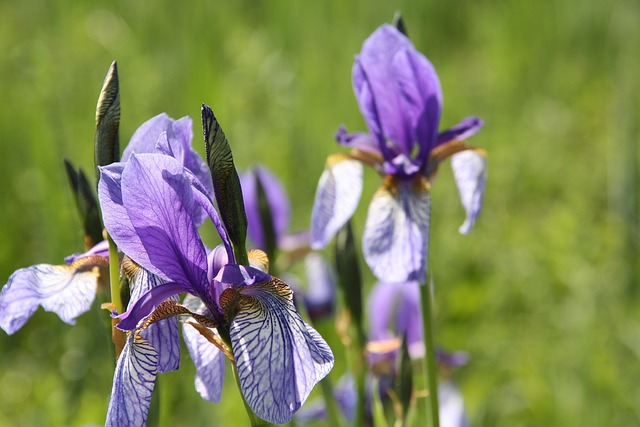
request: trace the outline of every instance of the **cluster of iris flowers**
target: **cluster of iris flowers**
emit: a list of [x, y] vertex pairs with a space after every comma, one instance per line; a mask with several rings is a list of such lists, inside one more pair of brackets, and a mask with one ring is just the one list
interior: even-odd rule
[[[15, 271], [0, 292], [0, 327], [11, 335], [19, 330], [40, 305], [71, 325], [76, 317], [90, 309], [99, 286], [110, 287], [111, 303], [104, 305], [111, 313], [117, 358], [106, 426], [145, 426], [157, 374], [179, 369], [180, 332], [196, 368], [196, 390], [206, 401], [220, 401], [226, 358], [230, 363], [252, 425], [286, 424], [297, 415], [298, 423], [329, 416], [336, 425], [383, 425], [391, 419], [409, 426], [423, 406], [433, 426], [466, 426], [462, 399], [454, 384], [444, 376], [437, 386], [434, 365], [445, 373], [467, 361], [463, 353], [448, 354], [433, 346], [426, 279], [431, 201], [429, 190], [440, 164], [449, 157], [467, 216], [459, 231], [469, 233], [480, 212], [486, 177], [486, 153], [462, 142], [481, 128], [482, 120], [472, 117], [445, 131], [439, 131], [442, 97], [438, 77], [431, 63], [413, 47], [400, 20], [395, 26], [383, 25], [366, 40], [353, 68], [353, 86], [368, 132], [350, 133], [340, 127], [335, 140], [351, 150], [331, 156], [319, 181], [309, 231], [289, 233], [290, 204], [280, 181], [262, 165], [238, 176], [229, 144], [212, 110], [203, 104], [201, 118], [207, 157], [203, 160], [192, 147], [193, 123], [189, 117], [175, 120], [162, 113], [139, 126], [120, 157], [118, 129], [120, 119], [117, 65], [110, 67], [97, 105], [95, 149], [97, 198], [84, 173], [67, 163], [67, 170], [84, 226], [86, 252], [69, 256], [63, 265], [40, 264]], [[362, 241], [362, 254], [377, 280], [365, 306], [357, 252], [350, 221], [362, 193], [363, 163], [373, 167], [383, 179], [370, 204]], [[318, 331], [326, 327], [326, 319], [337, 319], [338, 333], [348, 350], [351, 369], [334, 387], [327, 376], [335, 363], [332, 350]], [[207, 221], [213, 222], [221, 243], [211, 248], [203, 241], [198, 228]], [[307, 270], [306, 287], [286, 272], [289, 265], [303, 257]], [[302, 406], [318, 382], [322, 382], [324, 401]], [[319, 251], [335, 238], [335, 266]], [[342, 291], [344, 314], [336, 314], [336, 289]], [[425, 371], [422, 385], [413, 371]]]

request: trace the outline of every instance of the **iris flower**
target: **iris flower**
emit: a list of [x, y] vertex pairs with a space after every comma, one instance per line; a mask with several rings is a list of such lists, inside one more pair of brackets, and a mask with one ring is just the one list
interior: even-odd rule
[[[107, 421], [112, 425], [143, 424], [146, 418], [158, 364], [159, 350], [145, 338], [147, 325], [178, 314], [188, 317], [182, 333], [190, 338], [187, 343], [196, 366], [198, 391], [219, 399], [223, 373], [222, 354], [232, 359], [237, 369], [240, 388], [247, 404], [257, 416], [271, 423], [288, 423], [310, 393], [313, 386], [329, 372], [333, 364], [333, 356], [327, 344], [315, 330], [302, 321], [293, 304], [291, 289], [280, 280], [266, 273], [266, 260], [253, 257], [260, 268], [235, 264], [235, 257], [226, 231], [214, 207], [211, 195], [196, 176], [175, 159], [170, 146], [158, 143], [158, 154], [133, 154], [127, 162], [101, 168], [99, 195], [106, 228], [120, 249], [137, 264], [163, 281], [142, 295], [121, 317], [119, 328], [130, 331], [127, 344], [118, 362]], [[201, 209], [208, 214], [219, 233], [224, 245], [208, 252], [197, 231], [197, 218]], [[183, 304], [167, 299], [183, 293], [189, 294]]]
[[484, 151], [467, 146], [461, 141], [477, 132], [483, 121], [474, 117], [467, 118], [452, 128], [439, 132], [442, 98], [440, 83], [434, 68], [427, 58], [417, 51], [408, 38], [391, 25], [383, 25], [365, 41], [353, 67], [353, 88], [369, 132], [348, 133], [343, 126], [336, 135], [338, 143], [350, 148], [352, 152], [330, 156], [319, 182], [312, 214], [311, 238], [313, 248], [323, 248], [353, 214], [361, 197], [363, 178], [363, 163], [372, 166], [383, 178], [382, 184], [375, 194], [369, 208], [363, 236], [363, 252], [368, 265], [379, 280], [390, 282], [423, 281], [425, 277], [431, 204], [430, 187], [440, 164], [451, 156], [454, 175], [466, 213], [466, 219], [459, 232], [468, 233], [475, 222], [481, 208], [486, 177], [486, 156]]

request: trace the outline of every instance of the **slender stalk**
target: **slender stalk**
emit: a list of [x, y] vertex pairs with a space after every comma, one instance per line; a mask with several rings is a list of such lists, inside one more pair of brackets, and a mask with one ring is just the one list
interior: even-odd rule
[[116, 245], [110, 236], [107, 236], [109, 244], [109, 266], [110, 288], [111, 303], [113, 304], [113, 308], [119, 313], [123, 313], [123, 305], [120, 292], [119, 271], [119, 259]]
[[430, 286], [424, 283], [420, 288], [422, 311], [422, 317], [424, 333], [425, 351], [425, 382], [428, 387], [428, 391], [430, 404], [431, 427], [439, 427], [439, 410], [438, 401], [435, 352], [433, 336], [432, 319], [432, 302]]
[[237, 385], [246, 411], [250, 421], [252, 427], [268, 427], [273, 425], [267, 422], [268, 421], [263, 420], [256, 415], [248, 405], [242, 393], [238, 374], [236, 365], [233, 362], [232, 365], [233, 375]]

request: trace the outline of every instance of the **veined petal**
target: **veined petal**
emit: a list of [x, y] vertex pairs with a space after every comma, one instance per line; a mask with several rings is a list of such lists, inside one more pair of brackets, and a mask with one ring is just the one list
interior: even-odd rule
[[[192, 326], [185, 323], [183, 327], [183, 335], [185, 343], [196, 368], [195, 388], [202, 397], [209, 402], [218, 403], [220, 400], [224, 376], [224, 362], [225, 356], [216, 346], [212, 344], [199, 332]], [[205, 310], [204, 304], [196, 298], [190, 295], [186, 296], [183, 304], [191, 310], [196, 312]], [[215, 333], [213, 329], [210, 330]]]
[[[144, 338], [152, 345], [159, 355], [158, 364], [158, 372], [162, 373], [177, 370], [180, 362], [180, 344], [177, 318], [168, 318], [152, 324], [147, 327], [142, 333]], [[130, 283], [132, 286], [131, 298], [129, 303], [129, 307], [133, 307], [138, 300], [147, 292], [163, 283], [163, 280], [140, 267], [135, 265], [129, 265], [129, 273], [131, 274]], [[174, 295], [168, 299], [178, 301], [178, 297]]]
[[484, 192], [487, 176], [487, 162], [486, 155], [481, 150], [466, 150], [453, 155], [451, 161], [455, 180], [459, 190], [463, 206], [466, 212], [466, 217], [465, 221], [459, 228], [460, 233], [465, 234], [469, 233], [473, 226], [482, 207]]
[[157, 154], [132, 155], [122, 174], [122, 199], [130, 220], [143, 246], [143, 253], [121, 246], [120, 242], [116, 241], [123, 251], [144, 268], [161, 277], [182, 284], [193, 293], [199, 294], [204, 293], [207, 283], [207, 254], [196, 227], [193, 216], [196, 202], [193, 193], [191, 183], [185, 174], [181, 164], [171, 157]]
[[240, 288], [238, 292], [230, 289], [220, 298], [223, 309], [235, 304], [237, 312], [231, 324], [230, 336], [237, 367], [240, 386], [246, 402], [257, 416], [271, 423], [282, 424], [289, 422], [308, 396], [314, 385], [329, 373], [334, 361], [332, 352], [322, 337], [311, 327], [302, 321], [293, 304], [291, 288], [276, 278], [270, 281]]
[[89, 309], [95, 297], [99, 275], [98, 266], [106, 266], [106, 260], [101, 257], [86, 257], [79, 259], [70, 265], [63, 265], [57, 266], [45, 264], [40, 264], [18, 270], [12, 274], [0, 293], [0, 327], [9, 334], [13, 334], [22, 327], [40, 305], [47, 311], [55, 312], [65, 322], [69, 324], [75, 324], [75, 318]]
[[374, 274], [379, 280], [389, 282], [402, 282], [410, 280], [424, 281], [427, 261], [430, 214], [430, 197], [427, 183], [423, 180], [405, 181], [397, 181], [388, 177], [374, 196], [369, 208], [363, 236], [363, 251], [365, 259]]
[[117, 363], [114, 375], [111, 397], [107, 414], [106, 427], [133, 426], [145, 426], [146, 422], [157, 371], [158, 355], [153, 346], [135, 333], [131, 333]]
[[359, 202], [362, 191], [363, 181], [363, 168], [360, 162], [344, 156], [331, 156], [327, 161], [327, 165], [320, 178], [315, 197], [311, 221], [311, 246], [315, 249], [322, 249], [351, 217], [355, 211]]

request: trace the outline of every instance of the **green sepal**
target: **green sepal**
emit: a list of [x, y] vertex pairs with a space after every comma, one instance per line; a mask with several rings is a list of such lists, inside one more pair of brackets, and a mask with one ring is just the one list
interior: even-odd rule
[[248, 265], [248, 258], [246, 252], [246, 241], [247, 221], [240, 181], [233, 160], [231, 149], [227, 139], [211, 108], [205, 104], [202, 104], [202, 124], [205, 142], [207, 163], [210, 170], [216, 199], [222, 220], [233, 245], [237, 264]]
[[120, 157], [119, 138], [120, 106], [118, 77], [116, 60], [111, 65], [105, 78], [99, 97], [96, 109], [96, 129], [94, 149], [94, 155], [96, 182], [99, 178], [99, 172], [98, 167], [107, 165], [119, 161]]
[[76, 169], [69, 160], [64, 159], [65, 168], [69, 182], [80, 217], [83, 227], [85, 247], [89, 249], [99, 242], [103, 240], [99, 205], [92, 189], [84, 173], [80, 168]]

